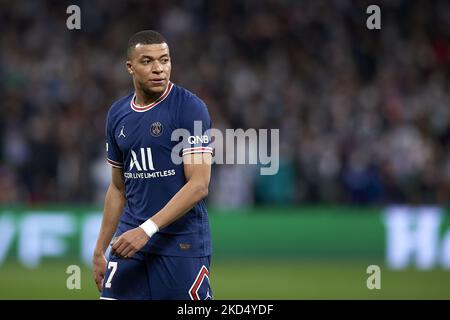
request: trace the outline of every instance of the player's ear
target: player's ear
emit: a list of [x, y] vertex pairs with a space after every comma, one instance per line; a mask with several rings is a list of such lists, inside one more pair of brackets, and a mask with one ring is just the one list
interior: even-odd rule
[[126, 63], [126, 67], [129, 74], [132, 75], [134, 74], [134, 71], [130, 60], [127, 60]]

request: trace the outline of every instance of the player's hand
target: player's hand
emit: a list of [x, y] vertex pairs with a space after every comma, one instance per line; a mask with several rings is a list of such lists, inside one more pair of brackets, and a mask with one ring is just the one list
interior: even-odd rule
[[101, 253], [103, 254], [94, 253], [93, 260], [93, 276], [99, 292], [101, 292], [102, 287], [107, 264], [107, 260], [106, 259], [105, 254]]
[[121, 257], [128, 258], [132, 257], [139, 250], [148, 242], [149, 238], [142, 228], [138, 227], [125, 232], [121, 235], [113, 244], [112, 248], [115, 254]]

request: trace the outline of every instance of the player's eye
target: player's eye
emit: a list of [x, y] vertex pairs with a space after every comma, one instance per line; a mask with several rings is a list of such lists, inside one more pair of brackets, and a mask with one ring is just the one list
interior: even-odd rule
[[150, 62], [150, 60], [149, 59], [145, 59], [141, 62], [144, 64], [149, 64]]
[[162, 61], [161, 62], [164, 64], [165, 64], [170, 60], [168, 58], [164, 58], [160, 60]]

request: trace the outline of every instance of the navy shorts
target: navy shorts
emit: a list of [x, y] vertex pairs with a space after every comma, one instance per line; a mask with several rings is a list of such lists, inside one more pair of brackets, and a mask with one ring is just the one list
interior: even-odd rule
[[102, 291], [100, 299], [109, 300], [202, 300], [212, 299], [212, 292], [209, 280], [210, 256], [204, 257], [186, 257], [166, 256], [137, 252], [132, 258], [124, 259], [118, 257], [110, 254], [104, 279]]

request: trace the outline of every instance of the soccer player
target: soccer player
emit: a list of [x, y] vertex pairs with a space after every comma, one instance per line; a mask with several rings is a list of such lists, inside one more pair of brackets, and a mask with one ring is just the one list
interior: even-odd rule
[[[211, 249], [208, 215], [204, 200], [208, 193], [211, 169], [212, 148], [206, 132], [211, 125], [207, 107], [196, 95], [170, 81], [171, 61], [168, 44], [162, 34], [146, 29], [133, 35], [128, 42], [126, 67], [133, 80], [134, 93], [124, 97], [114, 103], [108, 112], [106, 130], [107, 161], [112, 167], [112, 179], [105, 198], [103, 219], [93, 258], [93, 276], [101, 294], [101, 299], [172, 299], [183, 300], [213, 299], [209, 281], [209, 272]], [[182, 141], [172, 141], [172, 132], [177, 129], [186, 129], [190, 136]], [[175, 145], [183, 145], [180, 155], [182, 162], [172, 161], [172, 155]], [[200, 131], [194, 129], [194, 121], [201, 121]], [[108, 245], [112, 245], [108, 260], [105, 258]]]

